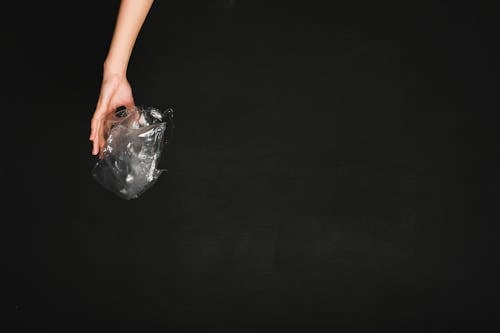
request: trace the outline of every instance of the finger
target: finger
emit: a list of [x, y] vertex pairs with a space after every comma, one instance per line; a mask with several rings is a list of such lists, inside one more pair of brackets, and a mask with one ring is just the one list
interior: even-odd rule
[[99, 121], [100, 121], [98, 117], [94, 116], [91, 121], [91, 133], [89, 139], [92, 140], [96, 137], [96, 133], [99, 126], [98, 127]]
[[98, 152], [98, 139], [94, 139], [93, 142], [93, 144], [92, 155], [96, 155]]
[[99, 129], [99, 125], [96, 125], [93, 140], [93, 145], [92, 154], [95, 155], [98, 153], [99, 149], [99, 136], [97, 134]]
[[94, 120], [91, 120], [91, 129], [90, 133], [89, 140], [93, 140], [95, 133], [95, 129]]
[[91, 129], [90, 140], [94, 139], [96, 136], [97, 131], [99, 127], [98, 124], [103, 121], [102, 120], [104, 114], [106, 114], [106, 107], [107, 109], [109, 103], [103, 103], [103, 99], [104, 98], [100, 97], [96, 108], [91, 120]]
[[91, 141], [94, 137], [95, 139], [97, 129], [98, 127], [98, 123], [100, 122], [100, 118], [95, 112], [94, 115], [91, 120], [91, 130], [90, 139]]
[[98, 120], [97, 115], [97, 111], [95, 111], [93, 117], [91, 119], [90, 125], [91, 129], [90, 133], [89, 140], [93, 140], [94, 136], [95, 137], [97, 122]]
[[98, 145], [98, 152], [101, 159], [104, 151], [104, 148], [106, 141], [104, 138], [104, 129], [105, 128], [101, 127], [98, 133], [98, 142], [97, 147]]

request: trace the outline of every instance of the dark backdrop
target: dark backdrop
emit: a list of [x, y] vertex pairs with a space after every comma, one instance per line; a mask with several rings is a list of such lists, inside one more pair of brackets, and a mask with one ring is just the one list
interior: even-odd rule
[[288, 328], [315, 331], [481, 332], [493, 324], [498, 310], [497, 179], [494, 157], [497, 153], [495, 115], [498, 110], [498, 6], [481, 3], [384, 1], [286, 2], [263, 1], [156, 1], [136, 43], [128, 74], [137, 104], [175, 109], [174, 138], [165, 151], [161, 163], [168, 170], [151, 189], [135, 200], [126, 201], [105, 190], [89, 175], [96, 158], [90, 155], [89, 124], [99, 92], [103, 60], [111, 37], [119, 1], [21, 2], [3, 10], [2, 82], [5, 216], [2, 220], [3, 273], [2, 326], [13, 332], [47, 327], [68, 332], [154, 328], [176, 332], [224, 328], [232, 332]]

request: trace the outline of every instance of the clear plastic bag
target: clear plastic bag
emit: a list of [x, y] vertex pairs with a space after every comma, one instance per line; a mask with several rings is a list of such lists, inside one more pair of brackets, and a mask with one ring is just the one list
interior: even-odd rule
[[105, 137], [106, 141], [101, 158], [96, 163], [91, 172], [94, 179], [107, 189], [124, 199], [133, 199], [138, 197], [152, 186], [165, 169], [158, 169], [158, 163], [165, 145], [171, 139], [173, 127], [173, 109], [169, 108], [163, 111], [152, 107], [133, 107], [111, 113], [105, 123]]

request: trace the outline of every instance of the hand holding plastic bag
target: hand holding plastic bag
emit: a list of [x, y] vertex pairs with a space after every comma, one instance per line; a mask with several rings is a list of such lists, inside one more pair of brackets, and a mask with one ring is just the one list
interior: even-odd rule
[[173, 128], [173, 110], [169, 108], [163, 111], [150, 107], [145, 108], [133, 107], [111, 113], [105, 123], [105, 128], [106, 141], [101, 158], [97, 161], [92, 171], [92, 175], [102, 186], [125, 199], [131, 199], [136, 198], [152, 186], [164, 170], [158, 169], [158, 163], [165, 145], [171, 136]]

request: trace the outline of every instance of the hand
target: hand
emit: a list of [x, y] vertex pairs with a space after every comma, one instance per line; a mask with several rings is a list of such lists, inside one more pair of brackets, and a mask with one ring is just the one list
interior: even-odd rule
[[124, 75], [114, 74], [105, 74], [101, 85], [100, 94], [95, 111], [91, 120], [91, 133], [89, 139], [93, 144], [92, 154], [95, 155], [99, 154], [102, 158], [103, 149], [105, 142], [104, 134], [105, 126], [105, 121], [108, 115], [119, 107], [123, 106], [128, 108], [134, 106], [134, 101], [131, 86]]

